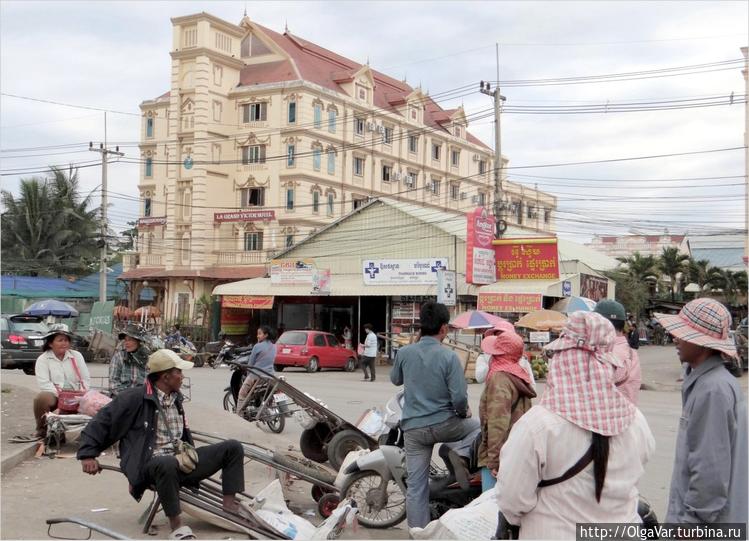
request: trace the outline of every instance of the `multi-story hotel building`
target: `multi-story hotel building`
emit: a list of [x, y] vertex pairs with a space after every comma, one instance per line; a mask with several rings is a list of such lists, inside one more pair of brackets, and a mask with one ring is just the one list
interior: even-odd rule
[[[289, 33], [277, 33], [244, 17], [238, 26], [204, 13], [173, 19], [171, 89], [158, 98], [142, 102], [141, 165], [139, 184], [141, 202], [137, 251], [126, 255], [123, 278], [130, 281], [133, 302], [144, 287], [153, 288], [166, 318], [189, 318], [193, 301], [221, 282], [266, 275], [266, 263], [278, 252], [358, 207], [370, 197], [382, 196], [414, 202], [428, 208], [466, 211], [482, 205], [493, 208], [493, 150], [468, 132], [469, 119], [462, 108], [445, 110], [424, 92]], [[551, 195], [505, 181], [503, 185], [507, 221], [542, 231], [553, 231], [556, 199]]]

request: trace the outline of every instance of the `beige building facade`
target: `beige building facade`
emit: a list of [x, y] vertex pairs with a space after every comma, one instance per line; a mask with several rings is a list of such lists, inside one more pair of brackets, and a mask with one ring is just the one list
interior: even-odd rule
[[[171, 88], [163, 96], [142, 102], [140, 198], [137, 251], [125, 255], [123, 279], [130, 281], [131, 301], [137, 304], [142, 288], [152, 288], [165, 319], [191, 319], [195, 300], [225, 281], [265, 276], [270, 258], [379, 195], [433, 209], [463, 211], [493, 204], [493, 151], [467, 131], [471, 119], [462, 108], [445, 109], [421, 90], [288, 33], [279, 34], [244, 17], [238, 26], [203, 13], [172, 19], [173, 30]], [[541, 232], [554, 232], [555, 197], [504, 180], [504, 210], [508, 222]]]

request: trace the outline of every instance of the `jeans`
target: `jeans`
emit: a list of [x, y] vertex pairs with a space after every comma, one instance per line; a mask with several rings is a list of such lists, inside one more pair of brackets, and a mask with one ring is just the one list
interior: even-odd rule
[[200, 481], [206, 479], [222, 469], [222, 494], [227, 495], [233, 495], [244, 491], [244, 452], [241, 444], [235, 440], [227, 440], [222, 442], [197, 448], [199, 459], [195, 470], [188, 474], [182, 472], [179, 468], [176, 458], [172, 455], [154, 456], [145, 464], [146, 478], [149, 485], [155, 486], [165, 513], [166, 517], [174, 517], [180, 514], [179, 490], [182, 485], [195, 485]]
[[481, 467], [482, 493], [494, 489], [497, 481], [495, 477], [491, 474], [490, 470], [486, 467]]
[[459, 441], [464, 438], [474, 430], [476, 424], [469, 419], [463, 419], [456, 416], [439, 423], [425, 427], [409, 429], [404, 432], [407, 476], [407, 486], [406, 505], [408, 526], [424, 528], [430, 521], [429, 498], [429, 469], [434, 445], [438, 443]]
[[[371, 381], [375, 381], [375, 357], [363, 356], [360, 357], [365, 379], [371, 379]], [[368, 372], [368, 367], [371, 372], [371, 378]]]

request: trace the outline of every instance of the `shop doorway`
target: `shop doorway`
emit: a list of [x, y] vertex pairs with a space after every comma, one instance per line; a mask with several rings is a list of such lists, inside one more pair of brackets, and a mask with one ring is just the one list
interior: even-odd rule
[[364, 335], [363, 324], [370, 323], [373, 325], [375, 333], [382, 333], [388, 331], [387, 324], [387, 304], [386, 297], [382, 296], [361, 296], [361, 310], [360, 323], [361, 327], [355, 330], [354, 337], [358, 341], [363, 340]]

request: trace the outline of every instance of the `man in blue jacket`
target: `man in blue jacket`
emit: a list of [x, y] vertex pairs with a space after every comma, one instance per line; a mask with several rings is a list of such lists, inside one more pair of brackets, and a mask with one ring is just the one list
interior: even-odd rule
[[180, 486], [195, 486], [218, 471], [222, 471], [223, 506], [226, 511], [241, 512], [235, 495], [244, 490], [243, 447], [237, 440], [229, 440], [197, 448], [198, 461], [188, 474], [183, 470], [175, 456], [179, 441], [194, 444], [186, 420], [180, 390], [183, 379], [182, 370], [192, 368], [193, 363], [183, 360], [172, 350], [160, 349], [150, 356], [148, 362], [149, 374], [144, 385], [123, 390], [92, 419], [82, 433], [77, 457], [81, 462], [83, 472], [94, 475], [102, 470], [96, 457], [116, 442], [120, 441], [121, 467], [129, 482], [131, 494], [138, 502], [149, 485], [155, 487], [172, 530], [171, 539], [195, 539], [191, 529], [182, 525], [179, 497]]
[[418, 342], [400, 349], [390, 375], [393, 385], [404, 385], [404, 405], [401, 423], [404, 434], [408, 480], [406, 506], [409, 527], [424, 527], [430, 522], [429, 499], [429, 468], [434, 445], [438, 443], [458, 441], [470, 434], [476, 426], [471, 422], [467, 394], [467, 386], [462, 367], [456, 353], [440, 345], [448, 333], [449, 312], [445, 305], [434, 302], [427, 302], [421, 307], [420, 316], [421, 337]]

